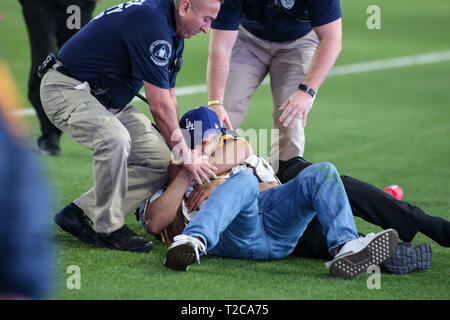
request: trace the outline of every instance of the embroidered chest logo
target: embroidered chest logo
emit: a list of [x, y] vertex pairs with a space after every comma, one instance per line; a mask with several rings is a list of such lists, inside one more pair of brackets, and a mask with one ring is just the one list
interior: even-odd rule
[[295, 0], [281, 0], [281, 4], [284, 8], [288, 10], [292, 9], [295, 3]]
[[167, 65], [171, 56], [172, 51], [172, 47], [170, 43], [168, 41], [164, 40], [157, 40], [152, 43], [150, 47], [150, 57], [153, 62], [157, 65], [159, 66], [163, 66]]

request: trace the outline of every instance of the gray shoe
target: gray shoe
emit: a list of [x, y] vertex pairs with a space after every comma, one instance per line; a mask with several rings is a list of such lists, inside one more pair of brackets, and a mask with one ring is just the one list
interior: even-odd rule
[[427, 244], [417, 245], [409, 243], [399, 243], [393, 255], [382, 264], [382, 270], [392, 273], [399, 274], [406, 274], [411, 272], [415, 270], [423, 270], [427, 269], [431, 266], [432, 258], [432, 253], [431, 246]]
[[388, 229], [376, 234], [372, 233], [354, 240], [348, 241], [341, 249], [333, 260], [325, 265], [330, 268], [330, 272], [332, 276], [346, 279], [350, 279], [361, 273], [366, 271], [371, 266], [381, 264], [393, 254], [397, 245], [398, 239], [398, 233], [393, 229]]

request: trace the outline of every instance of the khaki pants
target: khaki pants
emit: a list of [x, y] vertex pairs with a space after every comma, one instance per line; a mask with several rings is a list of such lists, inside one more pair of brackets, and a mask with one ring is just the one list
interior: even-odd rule
[[303, 128], [300, 120], [295, 128], [285, 128], [278, 120], [282, 113], [277, 109], [284, 102], [298, 89], [298, 85], [303, 81], [309, 69], [316, 49], [319, 43], [317, 35], [312, 31], [303, 37], [294, 41], [286, 42], [272, 42], [261, 39], [253, 35], [241, 26], [232, 53], [230, 63], [230, 71], [227, 82], [225, 92], [224, 104], [234, 128], [239, 128], [242, 120], [246, 117], [250, 99], [267, 74], [270, 73], [270, 82], [273, 99], [273, 128], [279, 130], [279, 141], [272, 139], [270, 159], [272, 163], [279, 159], [284, 160], [303, 155], [305, 141]]
[[168, 167], [170, 160], [170, 151], [160, 134], [153, 128], [149, 119], [135, 107], [128, 106], [121, 110], [107, 109], [91, 95], [89, 85], [62, 74], [51, 68], [42, 79], [41, 88], [41, 98], [44, 109], [50, 121], [57, 127], [80, 144], [92, 150], [93, 162], [94, 187], [74, 201], [94, 222], [94, 229], [98, 232], [107, 233], [115, 231], [123, 226], [125, 217], [139, 206], [142, 202], [168, 182]]

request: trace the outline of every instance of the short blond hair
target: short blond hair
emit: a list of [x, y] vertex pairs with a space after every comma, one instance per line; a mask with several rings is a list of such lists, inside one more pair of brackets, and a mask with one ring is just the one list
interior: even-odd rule
[[[181, 5], [179, 4], [184, 0], [174, 0], [175, 5], [177, 6]], [[202, 0], [200, 0], [188, 0], [191, 2], [198, 2]], [[221, 4], [223, 4], [225, 0], [217, 0], [220, 1]], [[210, 0], [206, 0], [208, 1]]]

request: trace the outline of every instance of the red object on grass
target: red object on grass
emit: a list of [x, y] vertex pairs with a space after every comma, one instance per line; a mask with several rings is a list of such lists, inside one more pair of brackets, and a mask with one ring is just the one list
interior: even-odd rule
[[384, 189], [384, 193], [385, 192], [389, 194], [395, 198], [399, 200], [401, 200], [403, 197], [403, 192], [402, 188], [397, 185], [392, 185]]

